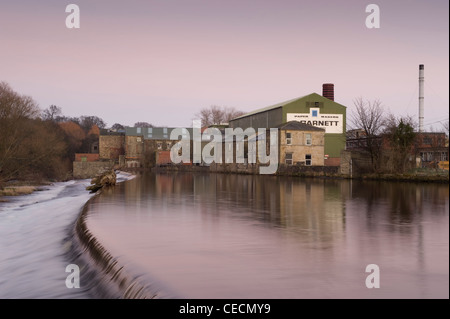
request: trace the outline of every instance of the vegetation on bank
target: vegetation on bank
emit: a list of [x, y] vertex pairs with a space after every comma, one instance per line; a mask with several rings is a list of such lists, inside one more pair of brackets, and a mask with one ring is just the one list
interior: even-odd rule
[[98, 141], [99, 129], [106, 124], [96, 116], [83, 116], [79, 118], [70, 118], [62, 116], [61, 109], [53, 105], [45, 110], [41, 110], [38, 105], [31, 97], [17, 93], [6, 82], [0, 82], [0, 186], [1, 194], [17, 194], [25, 191], [14, 188], [12, 184], [26, 182], [30, 185], [40, 185], [47, 182], [69, 180], [72, 176], [72, 164], [76, 153], [90, 152], [91, 144]]

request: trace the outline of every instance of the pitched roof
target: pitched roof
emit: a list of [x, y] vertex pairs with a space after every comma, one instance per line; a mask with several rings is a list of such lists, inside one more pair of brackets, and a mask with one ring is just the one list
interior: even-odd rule
[[281, 107], [285, 105], [296, 101], [301, 99], [305, 97], [306, 96], [301, 96], [303, 97], [300, 97], [286, 101], [270, 106], [258, 109], [254, 111], [250, 112], [238, 117], [231, 119], [234, 120], [246, 117], [252, 115], [257, 114], [263, 112]]
[[288, 121], [290, 122], [283, 123], [277, 126], [277, 128], [285, 130], [293, 130], [312, 131], [325, 131], [325, 129], [317, 127], [296, 121]]
[[[270, 106], [258, 109], [238, 117], [232, 119], [231, 121], [232, 121], [243, 118], [263, 112], [271, 110], [282, 107], [289, 104], [305, 98], [308, 97], [313, 96], [316, 98], [328, 99], [317, 93], [311, 93], [306, 95], [299, 97]], [[345, 108], [346, 107], [334, 101], [332, 101], [332, 102]]]

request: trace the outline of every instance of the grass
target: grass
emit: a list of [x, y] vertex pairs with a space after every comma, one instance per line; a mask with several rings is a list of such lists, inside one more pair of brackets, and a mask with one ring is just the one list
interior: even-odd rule
[[32, 193], [38, 189], [34, 186], [9, 186], [2, 189], [0, 189], [0, 196], [14, 196], [27, 195]]

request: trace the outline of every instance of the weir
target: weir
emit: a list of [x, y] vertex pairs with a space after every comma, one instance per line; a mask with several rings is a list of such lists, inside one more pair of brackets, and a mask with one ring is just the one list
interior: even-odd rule
[[71, 232], [72, 244], [67, 257], [70, 262], [79, 266], [80, 270], [80, 276], [81, 288], [91, 294], [93, 298], [118, 299], [157, 299], [178, 298], [175, 294], [171, 292], [155, 279], [150, 276], [136, 267], [132, 266], [119, 257], [114, 257], [99, 241], [91, 231], [87, 228], [87, 218], [89, 214], [89, 208], [91, 204], [100, 194], [100, 193], [88, 201], [84, 206]]

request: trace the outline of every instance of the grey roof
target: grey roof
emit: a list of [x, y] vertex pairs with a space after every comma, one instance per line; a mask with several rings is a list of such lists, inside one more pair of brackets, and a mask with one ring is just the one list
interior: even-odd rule
[[277, 126], [277, 128], [285, 130], [293, 130], [312, 131], [325, 131], [325, 129], [317, 127], [296, 121], [288, 121], [290, 122], [283, 123]]
[[286, 101], [270, 106], [262, 108], [256, 110], [245, 114], [241, 116], [237, 117], [231, 120], [234, 120], [246, 117], [252, 115], [257, 114], [263, 112], [281, 107], [287, 104], [291, 103], [300, 99], [304, 98], [307, 95], [300, 97]]
[[[282, 107], [291, 103], [305, 98], [311, 96], [319, 97], [327, 100], [328, 99], [317, 93], [311, 93], [306, 95], [299, 97], [270, 106], [258, 109], [235, 118], [230, 121], [232, 121], [243, 118], [263, 112]], [[346, 107], [334, 101], [331, 101], [334, 103], [343, 106], [341, 107]]]
[[[176, 128], [164, 127], [154, 127], [150, 128], [144, 127], [140, 128], [136, 127], [125, 127], [125, 132], [126, 136], [141, 136], [145, 139], [156, 140], [166, 140], [170, 139], [170, 136], [171, 132]], [[190, 138], [192, 138], [192, 128], [185, 128], [189, 134]]]

